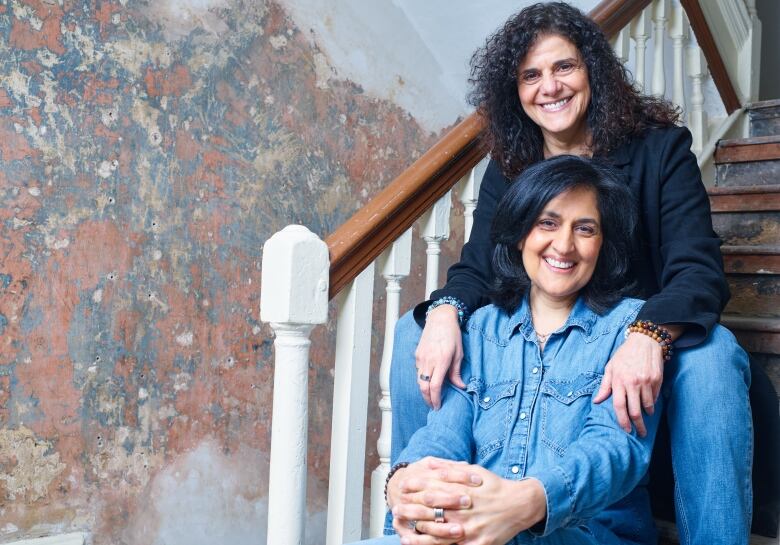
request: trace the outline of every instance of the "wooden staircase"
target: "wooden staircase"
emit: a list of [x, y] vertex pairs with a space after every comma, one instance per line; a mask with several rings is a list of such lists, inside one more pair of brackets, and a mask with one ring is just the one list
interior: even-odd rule
[[752, 104], [748, 108], [750, 123], [750, 138], [720, 141], [715, 154], [716, 184], [709, 192], [715, 230], [723, 240], [722, 253], [732, 295], [721, 321], [733, 331], [743, 346], [761, 363], [774, 384], [776, 390], [780, 392], [780, 99]]
[[[720, 141], [715, 153], [716, 183], [709, 191], [714, 228], [723, 241], [722, 250], [725, 270], [731, 291], [731, 298], [721, 320], [735, 335], [744, 348], [751, 354], [751, 359], [765, 371], [776, 392], [780, 392], [780, 100], [753, 103], [746, 108], [750, 121], [749, 138]], [[771, 389], [763, 377], [758, 377], [754, 367], [754, 385], [750, 392], [754, 413], [762, 412], [762, 416], [754, 415], [756, 444], [768, 441], [773, 442], [774, 448], [757, 448], [754, 463], [754, 472], [763, 478], [754, 479], [754, 495], [757, 500], [754, 511], [753, 532], [762, 536], [773, 536], [772, 542], [777, 543], [778, 515], [777, 497], [774, 504], [767, 504], [766, 498], [775, 494], [780, 476], [780, 459], [769, 459], [777, 450], [778, 432], [777, 401], [766, 395], [760, 400], [761, 379], [764, 393]], [[753, 543], [764, 543], [754, 535]]]

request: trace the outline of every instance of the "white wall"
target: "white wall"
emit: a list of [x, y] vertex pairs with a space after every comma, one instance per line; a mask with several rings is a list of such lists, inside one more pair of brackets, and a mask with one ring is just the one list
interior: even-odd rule
[[[326, 3], [316, 0], [280, 0], [280, 4], [290, 13], [296, 24], [325, 54], [335, 77], [351, 80], [376, 97], [391, 100], [408, 111], [426, 130], [437, 131], [452, 124], [457, 118], [470, 111], [465, 102], [469, 59], [476, 48], [512, 14], [533, 2], [529, 0], [391, 0], [342, 0]], [[597, 4], [597, 0], [573, 0], [572, 4], [587, 11]]]

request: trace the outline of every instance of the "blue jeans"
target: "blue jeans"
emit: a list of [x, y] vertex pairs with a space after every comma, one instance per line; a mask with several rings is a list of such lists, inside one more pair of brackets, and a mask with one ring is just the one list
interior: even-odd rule
[[[675, 484], [676, 519], [682, 545], [740, 545], [748, 543], [752, 513], [751, 471], [753, 454], [753, 433], [748, 391], [750, 383], [749, 359], [728, 330], [717, 325], [705, 342], [691, 348], [676, 350], [673, 360], [666, 364], [663, 389], [666, 415], [669, 427]], [[428, 411], [417, 385], [414, 353], [422, 331], [408, 311], [399, 321], [396, 327], [390, 381], [393, 416], [391, 458], [393, 464], [414, 432], [425, 424]]]

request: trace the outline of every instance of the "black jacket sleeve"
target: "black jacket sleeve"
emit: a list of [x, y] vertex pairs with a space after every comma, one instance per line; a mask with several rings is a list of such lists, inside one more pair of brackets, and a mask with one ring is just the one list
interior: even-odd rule
[[491, 160], [487, 168], [480, 187], [477, 206], [474, 212], [472, 229], [469, 240], [462, 248], [460, 261], [449, 268], [447, 275], [447, 284], [442, 288], [431, 293], [430, 300], [421, 303], [414, 308], [414, 318], [420, 326], [424, 326], [425, 314], [430, 302], [446, 296], [455, 297], [466, 304], [470, 313], [490, 302], [487, 294], [493, 280], [492, 263], [493, 246], [490, 240], [490, 230], [497, 204], [508, 188], [508, 182], [495, 161]]
[[[644, 227], [655, 231], [648, 234], [660, 291], [649, 298], [637, 317], [661, 324], [681, 324], [686, 326], [686, 332], [675, 344], [680, 347], [695, 345], [703, 341], [717, 321], [729, 297], [720, 250], [721, 241], [713, 231], [709, 201], [694, 154], [690, 150], [692, 139], [688, 128], [676, 128], [656, 132], [649, 138], [660, 137], [660, 142], [645, 149], [661, 150], [657, 160], [658, 180], [644, 180], [644, 193], [641, 204], [645, 209], [643, 215], [657, 219]], [[657, 206], [657, 214], [645, 207]]]

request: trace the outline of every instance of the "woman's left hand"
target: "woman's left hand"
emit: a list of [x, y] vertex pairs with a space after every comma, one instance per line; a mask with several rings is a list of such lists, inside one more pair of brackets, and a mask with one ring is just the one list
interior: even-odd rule
[[654, 406], [659, 394], [663, 379], [663, 355], [661, 347], [655, 340], [641, 333], [631, 333], [607, 364], [600, 388], [593, 399], [593, 403], [601, 403], [612, 394], [614, 407], [619, 425], [629, 434], [632, 428], [631, 423], [636, 427], [638, 435], [644, 438], [647, 433], [642, 414], [643, 410], [651, 416], [654, 412]]
[[[422, 534], [441, 535], [439, 530], [448, 525], [455, 525], [461, 528], [464, 536], [456, 542], [463, 545], [502, 545], [511, 540], [514, 536], [532, 526], [544, 518], [546, 514], [546, 495], [540, 482], [534, 479], [515, 481], [504, 479], [479, 466], [441, 460], [435, 460], [441, 469], [451, 469], [460, 474], [465, 471], [472, 476], [472, 481], [481, 480], [482, 485], [469, 489], [471, 508], [456, 510], [444, 510], [446, 526], [418, 515], [432, 512], [436, 498], [426, 490], [408, 491], [402, 496], [400, 504], [394, 508], [394, 513], [405, 514], [410, 518], [418, 520], [416, 530]], [[419, 540], [412, 539], [408, 541], [409, 545], [427, 543], [421, 535]]]

